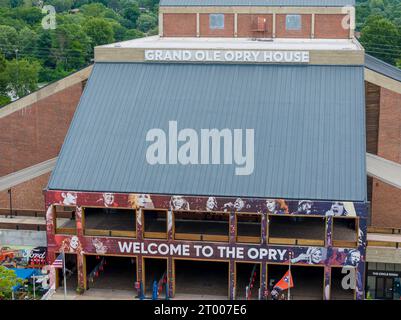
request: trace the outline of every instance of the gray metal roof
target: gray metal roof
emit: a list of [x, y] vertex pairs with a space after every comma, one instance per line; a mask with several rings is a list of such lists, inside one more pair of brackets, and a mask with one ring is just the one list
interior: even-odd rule
[[[366, 196], [364, 85], [363, 66], [248, 65], [216, 64], [100, 63], [96, 63], [72, 122], [48, 186], [49, 189], [84, 191], [130, 192], [193, 195], [293, 198], [324, 200], [335, 199], [339, 200], [364, 201]], [[146, 133], [153, 128], [163, 128], [167, 133], [169, 120], [178, 120], [178, 128], [207, 129], [239, 128], [255, 130], [255, 168], [253, 174], [248, 176], [235, 176], [233, 165], [149, 165], [146, 160], [146, 151], [150, 143], [145, 141]]]
[[349, 6], [347, 5], [354, 6], [355, 4], [355, 0], [160, 0], [160, 6], [280, 6], [303, 7], [323, 7], [330, 6], [328, 7]]
[[393, 79], [397, 81], [401, 81], [401, 69], [400, 69], [381, 60], [367, 54], [365, 54], [365, 67], [371, 70], [386, 76]]

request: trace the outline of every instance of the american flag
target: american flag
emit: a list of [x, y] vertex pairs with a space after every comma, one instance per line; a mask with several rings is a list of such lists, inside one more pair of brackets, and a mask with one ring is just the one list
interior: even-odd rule
[[58, 268], [63, 268], [63, 253], [62, 253], [60, 254], [59, 254], [57, 258], [56, 258], [52, 264], [53, 267]]

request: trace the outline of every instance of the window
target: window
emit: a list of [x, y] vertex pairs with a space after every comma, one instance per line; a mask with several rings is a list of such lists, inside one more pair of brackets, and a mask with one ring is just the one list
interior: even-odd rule
[[83, 210], [85, 226], [85, 235], [94, 236], [102, 236], [125, 237], [136, 237], [136, 211], [132, 209], [100, 208], [95, 208], [85, 207]]
[[55, 232], [58, 234], [68, 234], [75, 235], [76, 233], [76, 224], [75, 213], [76, 207], [68, 206], [60, 206], [56, 205], [55, 207], [54, 205], [55, 223]]
[[224, 29], [224, 14], [210, 14], [209, 17], [209, 23], [210, 29]]
[[301, 15], [287, 15], [286, 18], [286, 30], [293, 30], [297, 31], [301, 30]]

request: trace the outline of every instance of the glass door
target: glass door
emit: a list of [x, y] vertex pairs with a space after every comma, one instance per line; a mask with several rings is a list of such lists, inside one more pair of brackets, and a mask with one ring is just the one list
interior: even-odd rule
[[392, 278], [377, 277], [376, 280], [376, 299], [380, 299], [391, 300], [393, 299], [393, 293], [394, 279]]

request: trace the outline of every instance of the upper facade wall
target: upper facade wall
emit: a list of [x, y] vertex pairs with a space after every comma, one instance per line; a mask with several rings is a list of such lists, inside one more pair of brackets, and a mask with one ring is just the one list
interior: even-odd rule
[[355, 16], [354, 9], [349, 7], [223, 7], [160, 7], [159, 28], [160, 36], [169, 37], [227, 37], [232, 38], [236, 37], [257, 38], [302, 38], [333, 39], [345, 39], [354, 37], [354, 27]]

